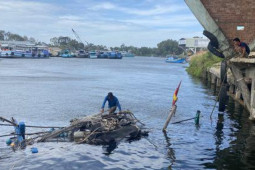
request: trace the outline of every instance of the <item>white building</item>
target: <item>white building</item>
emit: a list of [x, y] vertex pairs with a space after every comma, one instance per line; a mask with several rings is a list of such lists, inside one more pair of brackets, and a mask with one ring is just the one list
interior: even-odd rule
[[207, 48], [208, 45], [210, 41], [209, 39], [201, 37], [195, 37], [191, 38], [181, 38], [179, 41], [179, 46], [180, 46], [186, 49], [187, 50], [192, 50], [195, 54], [198, 51], [200, 51]]
[[32, 49], [30, 48], [46, 49], [48, 48], [46, 44], [40, 45], [36, 45], [36, 43], [28, 41], [0, 41], [0, 49], [8, 49], [23, 50]]

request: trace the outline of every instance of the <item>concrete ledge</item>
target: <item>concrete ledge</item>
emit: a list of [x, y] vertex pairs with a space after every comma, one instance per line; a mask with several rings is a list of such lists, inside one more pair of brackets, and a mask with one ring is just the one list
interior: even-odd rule
[[235, 63], [250, 64], [254, 64], [255, 66], [255, 58], [233, 58], [229, 61]]
[[[208, 72], [214, 75], [219, 79], [220, 79], [220, 63], [218, 63], [212, 66], [212, 67], [207, 69]], [[227, 82], [230, 84], [235, 84], [235, 82], [234, 78], [230, 69], [228, 69], [227, 74]]]

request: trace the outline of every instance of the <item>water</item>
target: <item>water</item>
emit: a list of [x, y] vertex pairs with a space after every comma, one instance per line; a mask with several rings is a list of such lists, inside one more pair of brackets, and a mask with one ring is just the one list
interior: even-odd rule
[[[30, 153], [31, 145], [24, 150], [13, 152], [5, 145], [6, 138], [0, 138], [0, 169], [96, 169], [201, 169], [205, 168], [218, 169], [250, 169], [255, 168], [255, 125], [248, 120], [248, 114], [241, 106], [230, 99], [226, 113], [219, 115], [215, 110], [212, 121], [209, 117], [217, 94], [214, 89], [207, 86], [200, 81], [189, 76], [184, 69], [188, 65], [166, 64], [163, 59], [143, 57], [145, 58], [126, 58], [119, 60], [66, 59], [56, 58], [39, 60], [27, 59], [1, 59], [0, 64], [0, 115], [7, 118], [14, 117], [31, 125], [43, 125], [66, 126], [72, 118], [80, 117], [98, 112], [106, 94], [111, 91], [119, 98], [122, 108], [131, 110], [151, 130], [149, 137], [136, 141], [119, 143], [115, 149], [105, 146], [77, 145], [73, 143], [43, 143], [32, 145], [40, 150], [38, 154]], [[161, 130], [167, 117], [171, 104], [173, 93], [181, 79], [182, 85], [179, 94], [177, 113], [171, 122], [177, 121], [195, 116], [197, 110], [201, 110], [203, 116], [200, 121], [200, 125], [196, 126], [192, 120], [181, 124], [170, 124], [165, 135]], [[12, 127], [1, 127], [0, 135], [12, 132]], [[30, 132], [35, 129], [26, 129]]]

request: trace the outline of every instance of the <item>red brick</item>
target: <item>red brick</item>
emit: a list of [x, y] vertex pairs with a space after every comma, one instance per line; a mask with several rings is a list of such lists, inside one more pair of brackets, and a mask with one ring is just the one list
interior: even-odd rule
[[[255, 0], [205, 0], [201, 0], [205, 7], [208, 11], [214, 20], [218, 19], [217, 20], [216, 22], [222, 31], [231, 43], [232, 38], [238, 37], [243, 41], [249, 43], [250, 43], [255, 40]], [[245, 26], [245, 27], [244, 31], [238, 31], [236, 27], [240, 25], [241, 26]]]

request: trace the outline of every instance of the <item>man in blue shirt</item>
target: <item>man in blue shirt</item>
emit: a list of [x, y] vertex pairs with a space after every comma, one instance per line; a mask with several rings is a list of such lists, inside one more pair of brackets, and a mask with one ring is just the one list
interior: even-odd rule
[[249, 46], [245, 43], [240, 41], [240, 39], [238, 38], [237, 38], [233, 39], [233, 40], [235, 48], [236, 51], [240, 53], [241, 53], [241, 57], [244, 58], [248, 58], [249, 54], [250, 54], [250, 50]]
[[109, 92], [107, 96], [105, 98], [102, 105], [101, 109], [101, 113], [105, 112], [104, 111], [105, 104], [108, 100], [109, 114], [110, 114], [115, 112], [117, 107], [118, 107], [120, 113], [121, 111], [121, 107], [117, 97], [114, 96], [112, 92]]

